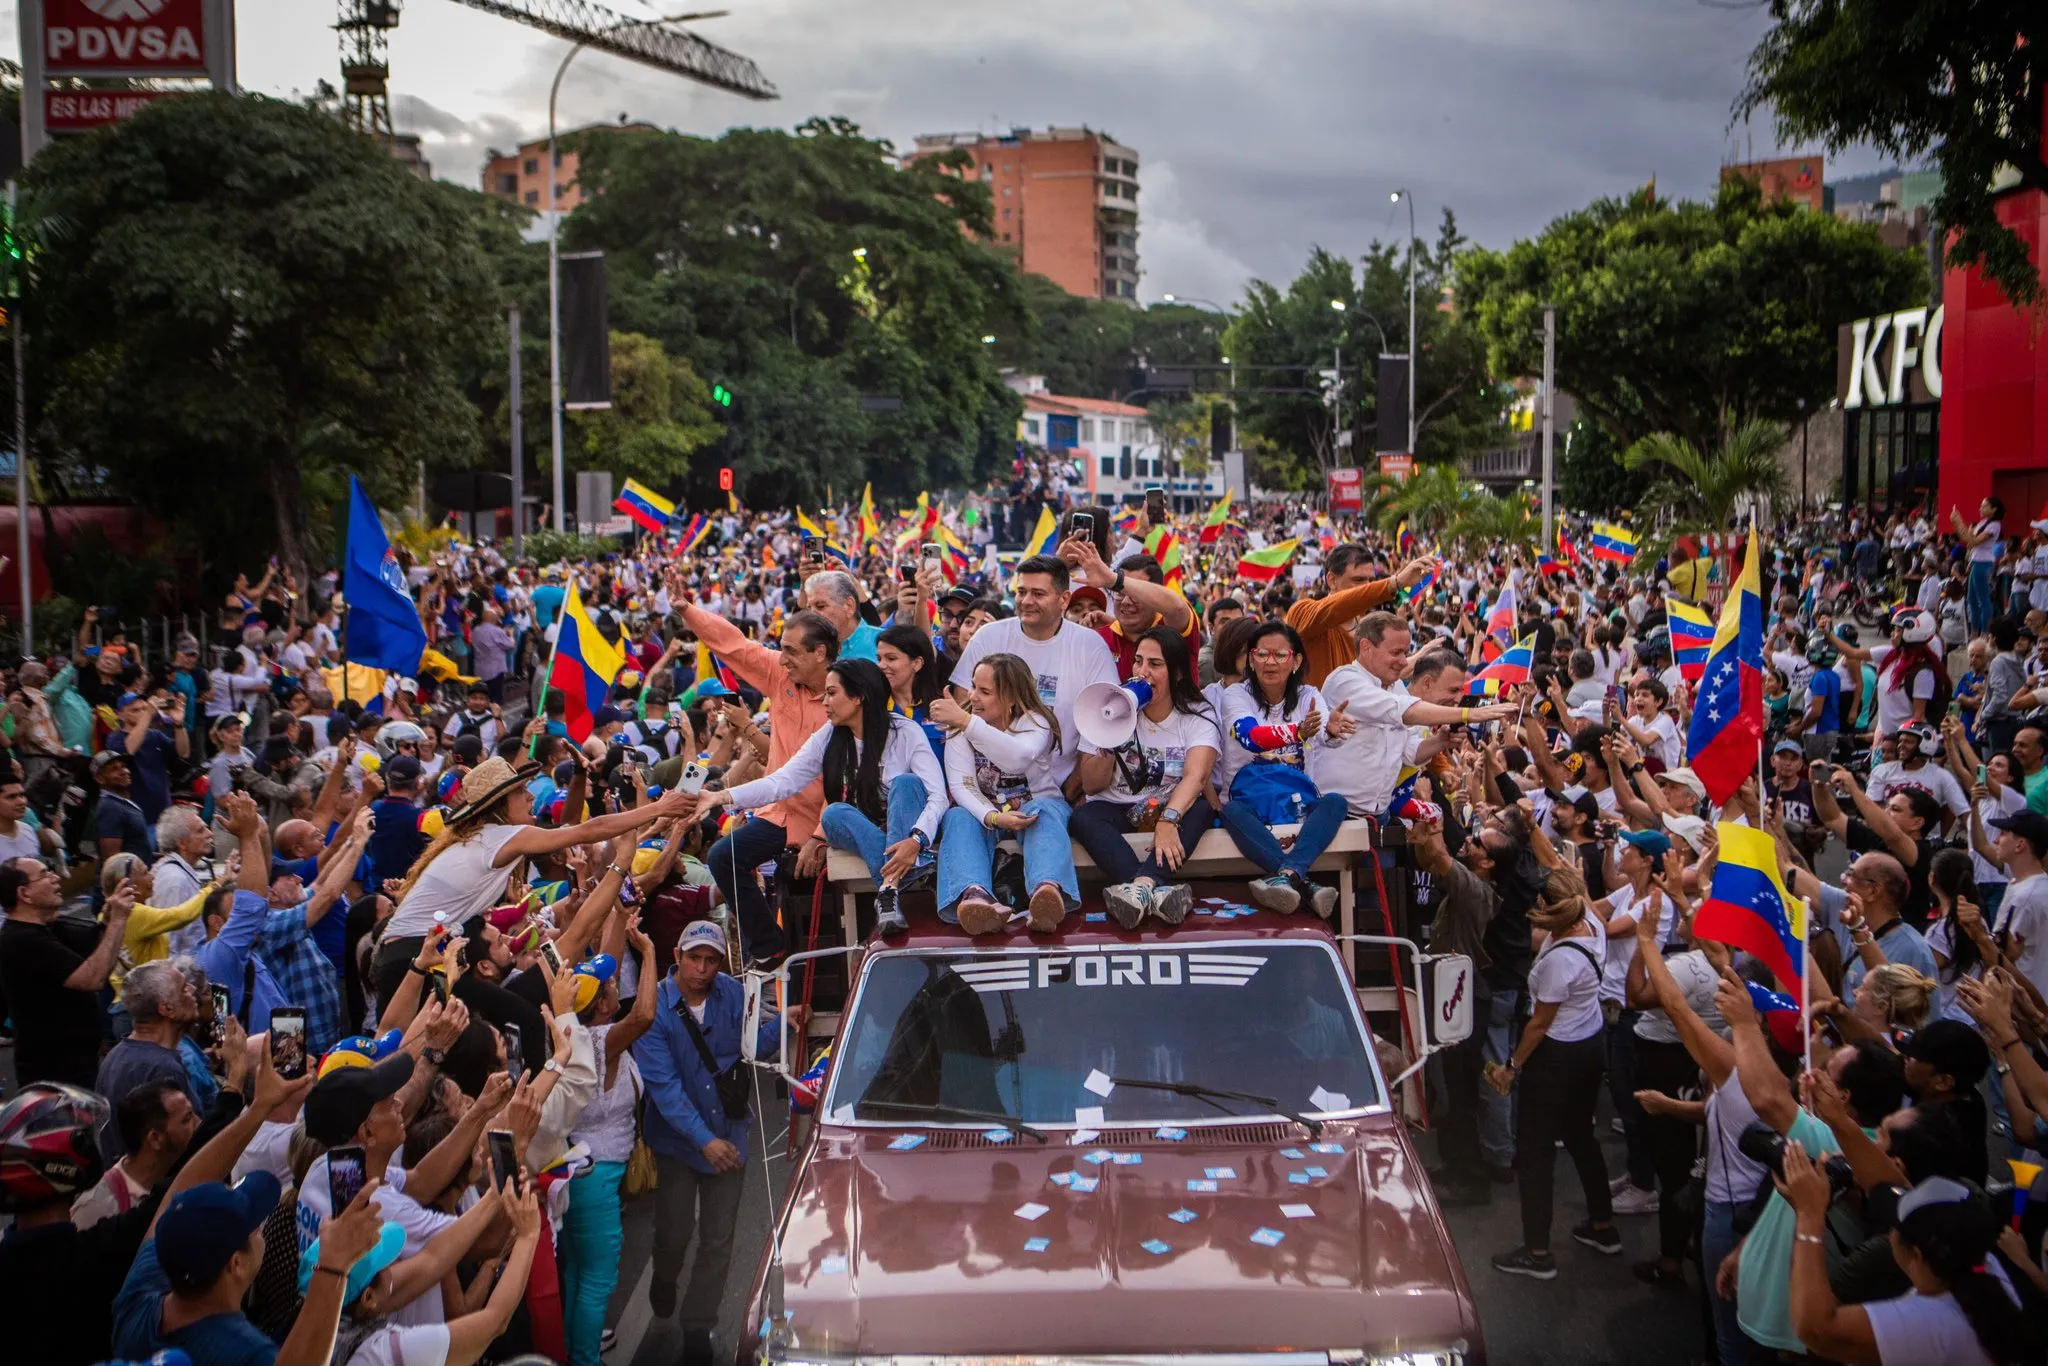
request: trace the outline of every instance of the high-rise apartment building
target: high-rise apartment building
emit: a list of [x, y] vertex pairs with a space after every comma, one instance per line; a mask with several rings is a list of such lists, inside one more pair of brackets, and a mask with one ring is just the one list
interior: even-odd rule
[[918, 136], [911, 159], [963, 149], [975, 159], [972, 173], [989, 186], [994, 200], [993, 244], [1014, 252], [1021, 270], [1045, 276], [1073, 294], [1136, 304], [1139, 272], [1137, 248], [1138, 154], [1107, 134], [1084, 128], [1013, 129], [1007, 134], [956, 133]]

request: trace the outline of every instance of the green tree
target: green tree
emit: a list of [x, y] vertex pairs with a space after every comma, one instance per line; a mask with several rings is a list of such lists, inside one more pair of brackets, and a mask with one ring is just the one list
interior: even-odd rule
[[1873, 228], [1845, 223], [1783, 202], [1766, 205], [1752, 181], [1724, 182], [1714, 203], [1671, 203], [1645, 195], [1604, 200], [1554, 221], [1537, 239], [1517, 243], [1504, 253], [1474, 248], [1458, 262], [1458, 300], [1486, 341], [1493, 375], [1540, 374], [1542, 309], [1547, 302], [1557, 306], [1556, 382], [1621, 446], [1663, 430], [1702, 447], [1716, 443], [1723, 427], [1761, 418], [1787, 423], [1833, 394], [1838, 325], [1845, 320], [1903, 307], [1925, 297], [1926, 273], [1918, 258], [1885, 248]]
[[483, 244], [494, 223], [479, 195], [413, 178], [381, 146], [310, 110], [257, 96], [196, 95], [156, 103], [133, 119], [47, 148], [26, 176], [26, 222], [39, 251], [28, 311], [37, 320], [35, 388], [44, 395], [38, 450], [59, 481], [94, 480], [153, 509], [200, 547], [232, 546], [246, 569], [273, 547], [302, 571], [351, 471], [364, 476], [388, 506], [402, 500], [420, 468], [467, 464], [481, 452], [480, 428], [461, 381], [492, 346], [498, 295]]
[[[687, 357], [697, 373], [734, 391], [725, 444], [693, 461], [684, 496], [700, 504], [717, 498], [712, 472], [720, 463], [734, 466], [742, 498], [816, 502], [828, 485], [843, 493], [872, 478], [878, 494], [895, 497], [981, 482], [1013, 448], [1019, 400], [1003, 383], [984, 337], [1029, 326], [1015, 272], [1003, 257], [973, 240], [989, 233], [992, 206], [987, 188], [968, 176], [964, 153], [895, 167], [888, 144], [862, 136], [853, 123], [811, 119], [792, 132], [740, 128], [714, 140], [659, 133], [586, 135], [580, 146], [579, 181], [594, 193], [564, 225], [571, 247], [607, 251], [614, 323], [658, 340], [669, 356]], [[870, 411], [862, 397], [900, 400], [900, 407]]]
[[1518, 493], [1504, 496], [1482, 490], [1473, 492], [1460, 508], [1447, 533], [1450, 538], [1463, 540], [1475, 550], [1504, 546], [1535, 550], [1541, 541], [1541, 520], [1532, 511], [1527, 498]]
[[1603, 426], [1581, 416], [1556, 438], [1555, 450], [1559, 501], [1566, 508], [1601, 513], [1644, 506], [1655, 478], [1648, 470], [1631, 470], [1622, 463], [1623, 450]]
[[1907, 163], [1932, 155], [1944, 182], [1932, 210], [1936, 224], [1959, 231], [1948, 247], [1949, 260], [1978, 264], [2016, 302], [2029, 305], [2040, 296], [2040, 277], [2025, 240], [1996, 217], [1997, 190], [2014, 183], [2048, 194], [2048, 149], [2043, 146], [2044, 92], [2048, 92], [2048, 12], [2035, 0], [1987, 0], [1962, 6], [1950, 0], [1773, 0], [1774, 25], [1750, 56], [1748, 82], [1735, 107], [1742, 117], [1769, 108], [1786, 142], [1822, 142], [1831, 152], [1869, 145]]
[[1786, 476], [1776, 457], [1788, 437], [1786, 429], [1775, 423], [1753, 419], [1732, 431], [1709, 452], [1669, 433], [1656, 433], [1633, 444], [1625, 454], [1623, 463], [1629, 471], [1653, 470], [1660, 476], [1645, 500], [1649, 506], [1674, 511], [1678, 516], [1678, 531], [1727, 531], [1745, 500], [1769, 503], [1786, 497]]
[[721, 438], [724, 430], [715, 417], [708, 386], [685, 359], [668, 355], [654, 338], [631, 332], [612, 332], [610, 340], [613, 403], [610, 409], [579, 411], [568, 415], [576, 434], [576, 466], [607, 471], [657, 486], [672, 484], [690, 473], [691, 455]]
[[1392, 532], [1405, 520], [1411, 530], [1428, 541], [1441, 541], [1457, 534], [1452, 530], [1482, 496], [1483, 490], [1463, 479], [1454, 466], [1447, 463], [1420, 465], [1387, 497], [1376, 518], [1382, 530]]

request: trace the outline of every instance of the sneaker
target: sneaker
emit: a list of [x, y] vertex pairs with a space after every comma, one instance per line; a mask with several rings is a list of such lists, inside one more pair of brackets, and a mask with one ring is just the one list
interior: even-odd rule
[[1640, 1281], [1649, 1285], [1670, 1289], [1683, 1289], [1685, 1285], [1685, 1276], [1682, 1268], [1668, 1269], [1655, 1259], [1634, 1262], [1633, 1275]]
[[1132, 882], [1110, 886], [1103, 891], [1104, 905], [1116, 922], [1126, 930], [1135, 930], [1143, 920], [1152, 894], [1152, 887], [1148, 884]]
[[961, 928], [974, 937], [988, 935], [1001, 931], [1007, 923], [1007, 912], [980, 889], [972, 889], [962, 896], [956, 907], [956, 915]]
[[1051, 933], [1058, 929], [1067, 912], [1065, 897], [1060, 888], [1052, 883], [1043, 883], [1033, 892], [1028, 907], [1030, 928], [1033, 933]]
[[1645, 1190], [1631, 1185], [1613, 1198], [1612, 1205], [1613, 1213], [1617, 1215], [1646, 1215], [1659, 1213], [1660, 1201], [1657, 1190]]
[[681, 1360], [682, 1366], [714, 1366], [715, 1356], [711, 1331], [703, 1328], [685, 1329]]
[[1178, 925], [1184, 921], [1192, 906], [1192, 891], [1186, 884], [1169, 884], [1154, 889], [1148, 907], [1151, 914], [1170, 925]]
[[1311, 906], [1315, 914], [1321, 919], [1327, 921], [1331, 919], [1337, 908], [1338, 898], [1338, 890], [1334, 887], [1322, 884], [1313, 884]]
[[1625, 1173], [1612, 1179], [1609, 1185], [1610, 1196], [1619, 1196], [1631, 1185], [1631, 1178]]
[[1556, 1279], [1558, 1272], [1554, 1257], [1550, 1254], [1535, 1254], [1524, 1248], [1518, 1248], [1510, 1252], [1495, 1255], [1490, 1261], [1495, 1269], [1507, 1274], [1548, 1281]]
[[1589, 1220], [1574, 1227], [1571, 1231], [1572, 1238], [1579, 1243], [1605, 1255], [1618, 1256], [1622, 1251], [1622, 1243], [1617, 1229], [1610, 1225], [1607, 1229], [1599, 1229]]
[[901, 909], [899, 892], [896, 887], [883, 887], [876, 892], [875, 907], [877, 915], [877, 933], [886, 938], [897, 937], [908, 933], [908, 923]]
[[1249, 885], [1249, 894], [1252, 902], [1264, 909], [1283, 914], [1293, 913], [1298, 907], [1301, 899], [1299, 893], [1287, 877], [1280, 874], [1252, 881]]
[[936, 872], [936, 860], [928, 856], [915, 864], [903, 877], [898, 885], [900, 891], [914, 890], [935, 880]]
[[616, 1328], [606, 1328], [602, 1330], [600, 1341], [600, 1354], [608, 1352], [616, 1346], [618, 1338]]

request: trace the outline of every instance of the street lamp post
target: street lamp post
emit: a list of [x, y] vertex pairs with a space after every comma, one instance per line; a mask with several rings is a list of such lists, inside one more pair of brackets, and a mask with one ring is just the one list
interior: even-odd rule
[[719, 17], [726, 11], [710, 11], [625, 20], [576, 41], [564, 55], [551, 82], [548, 110], [548, 155], [547, 178], [550, 383], [550, 410], [552, 465], [553, 528], [558, 532], [565, 530], [564, 445], [559, 323], [559, 272], [557, 190], [557, 106], [559, 91], [566, 72], [577, 55], [600, 37], [635, 28]]
[[1409, 344], [1407, 453], [1411, 458], [1415, 456], [1417, 423], [1416, 402], [1416, 372], [1419, 356], [1416, 333], [1416, 245], [1413, 193], [1404, 188], [1392, 192], [1391, 198], [1394, 202], [1407, 201], [1410, 231], [1408, 257], [1408, 340]]

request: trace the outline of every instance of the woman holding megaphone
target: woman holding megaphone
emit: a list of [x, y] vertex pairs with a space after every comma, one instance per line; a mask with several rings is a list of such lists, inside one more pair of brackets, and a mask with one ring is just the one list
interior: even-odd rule
[[[1137, 703], [1128, 736], [1108, 734], [1086, 711], [1086, 698], [1076, 717], [1082, 728], [1078, 771], [1085, 791], [1094, 795], [1073, 812], [1070, 830], [1113, 884], [1104, 891], [1105, 906], [1123, 928], [1135, 929], [1148, 913], [1170, 924], [1179, 924], [1188, 914], [1193, 895], [1187, 885], [1171, 882], [1192, 847], [1216, 818], [1203, 792], [1222, 745], [1218, 719], [1198, 687], [1190, 669], [1185, 639], [1171, 629], [1156, 627], [1137, 637], [1131, 680], [1125, 686]], [[1123, 837], [1128, 831], [1152, 829], [1153, 847], [1142, 862]]]
[[1009, 912], [992, 896], [994, 851], [1003, 834], [1014, 834], [1022, 850], [1031, 930], [1050, 933], [1080, 900], [1068, 829], [1069, 811], [1054, 771], [1060, 752], [1060, 724], [1039, 693], [1033, 672], [1018, 655], [998, 652], [984, 657], [975, 667], [968, 708], [942, 696], [930, 704], [930, 717], [953, 731], [946, 744], [945, 769], [955, 805], [944, 814], [938, 857], [939, 916], [977, 936], [1005, 928]]

